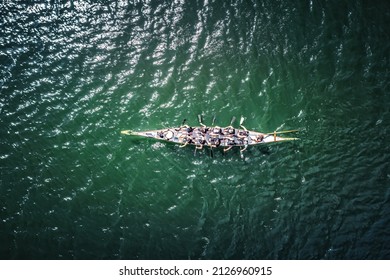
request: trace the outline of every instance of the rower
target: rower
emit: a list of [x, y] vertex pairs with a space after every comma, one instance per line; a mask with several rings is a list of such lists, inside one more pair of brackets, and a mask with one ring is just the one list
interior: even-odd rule
[[206, 143], [205, 139], [203, 135], [201, 135], [195, 140], [197, 140], [196, 143], [196, 149], [202, 149], [204, 144]]
[[213, 127], [211, 132], [210, 133], [211, 136], [214, 137], [219, 137], [221, 134], [221, 128], [217, 126], [215, 127]]
[[248, 137], [249, 133], [249, 131], [245, 130], [239, 130], [237, 134], [237, 137], [243, 139]]
[[189, 133], [193, 131], [194, 129], [186, 124], [185, 124], [181, 126], [180, 126], [179, 130], [187, 131]]
[[200, 140], [198, 144], [197, 143], [195, 148], [200, 150], [204, 147], [202, 146], [207, 142], [204, 140]]
[[223, 134], [226, 135], [231, 135], [235, 134], [235, 130], [234, 127], [230, 126], [229, 126], [225, 128], [224, 127]]
[[259, 143], [263, 141], [264, 137], [264, 135], [263, 134], [259, 134], [256, 139], [256, 142]]
[[212, 147], [216, 148], [216, 147], [220, 146], [220, 142], [219, 138], [211, 138], [210, 141], [209, 146]]
[[192, 142], [192, 139], [187, 136], [181, 136], [182, 139], [183, 137], [182, 141], [182, 145], [178, 147], [182, 148], [186, 146]]
[[243, 130], [244, 131], [239, 131], [238, 135], [237, 135], [240, 140], [244, 143], [244, 148], [240, 148], [240, 155], [242, 159], [243, 157], [243, 152], [247, 149], [249, 140], [249, 131], [243, 125], [244, 118], [242, 115], [240, 121], [240, 126]]
[[227, 147], [228, 146], [229, 146], [228, 148], [224, 148], [224, 150], [225, 152], [230, 150], [234, 145], [235, 147], [235, 142], [234, 137], [225, 137]]
[[209, 130], [209, 128], [205, 126], [203, 126], [199, 128], [199, 130], [202, 134], [206, 134]]

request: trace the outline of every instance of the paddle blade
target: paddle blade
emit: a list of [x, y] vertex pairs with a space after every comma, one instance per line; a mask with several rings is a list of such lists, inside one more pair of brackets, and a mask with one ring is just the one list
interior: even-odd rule
[[236, 119], [236, 118], [237, 117], [233, 116], [230, 123], [230, 126], [232, 126], [234, 122]]
[[199, 113], [198, 118], [199, 123], [203, 123], [203, 120], [201, 115]]
[[243, 116], [241, 116], [240, 121], [240, 125], [242, 125], [245, 119]]
[[185, 122], [186, 124], [187, 119], [185, 119], [183, 120], [181, 125], [184, 126]]
[[216, 116], [214, 115], [212, 120], [212, 124], [211, 124], [213, 127], [216, 119]]

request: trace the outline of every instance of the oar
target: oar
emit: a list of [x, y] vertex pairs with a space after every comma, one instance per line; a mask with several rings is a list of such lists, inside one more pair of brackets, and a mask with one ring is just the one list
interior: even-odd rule
[[230, 126], [232, 126], [234, 122], [236, 119], [236, 118], [237, 117], [233, 116], [230, 123]]
[[245, 119], [243, 116], [241, 116], [240, 121], [240, 127], [242, 125]]
[[214, 125], [216, 119], [216, 116], [214, 115], [213, 117], [211, 126], [215, 126]]
[[213, 159], [214, 155], [213, 150], [211, 146], [210, 148], [210, 155]]
[[245, 119], [243, 116], [241, 116], [240, 121], [240, 127], [244, 129], [246, 131], [247, 131], [246, 127], [243, 126], [243, 123]]
[[184, 119], [182, 122], [181, 126], [184, 126], [185, 122], [186, 124], [187, 119]]
[[283, 140], [278, 140], [278, 142], [283, 141], [289, 141], [300, 140], [300, 138], [283, 138]]
[[300, 130], [288, 130], [284, 131], [275, 131], [270, 133], [266, 133], [264, 134], [271, 135], [272, 135], [276, 133], [277, 134], [288, 133], [297, 132]]
[[198, 120], [201, 126], [205, 126], [203, 123], [203, 119], [202, 115], [199, 114], [198, 116]]

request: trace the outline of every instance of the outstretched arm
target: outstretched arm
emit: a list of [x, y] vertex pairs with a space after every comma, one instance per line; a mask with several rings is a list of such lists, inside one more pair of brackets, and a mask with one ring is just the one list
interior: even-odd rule
[[178, 147], [182, 148], [188, 145], [188, 142], [186, 142]]
[[248, 147], [248, 145], [245, 145], [243, 149], [240, 149], [241, 152], [244, 152]]
[[224, 148], [224, 152], [226, 152], [230, 150], [230, 148], [231, 150], [233, 146], [231, 146], [227, 148]]
[[245, 128], [247, 127], [244, 127], [241, 123], [240, 127], [244, 129], [245, 131], [249, 131]]

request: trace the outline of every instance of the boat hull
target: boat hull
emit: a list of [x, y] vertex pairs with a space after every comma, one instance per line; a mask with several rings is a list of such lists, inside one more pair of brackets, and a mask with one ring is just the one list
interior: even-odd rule
[[254, 131], [250, 131], [242, 129], [236, 129], [231, 127], [227, 128], [211, 127], [212, 128], [204, 127], [180, 127], [157, 130], [153, 130], [137, 132], [129, 130], [121, 131], [122, 134], [137, 136], [156, 139], [156, 140], [169, 142], [182, 145], [208, 146], [211, 147], [222, 147], [226, 148], [235, 146], [242, 147], [279, 142], [296, 140], [299, 138], [287, 138], [278, 136], [276, 132], [268, 134]]

